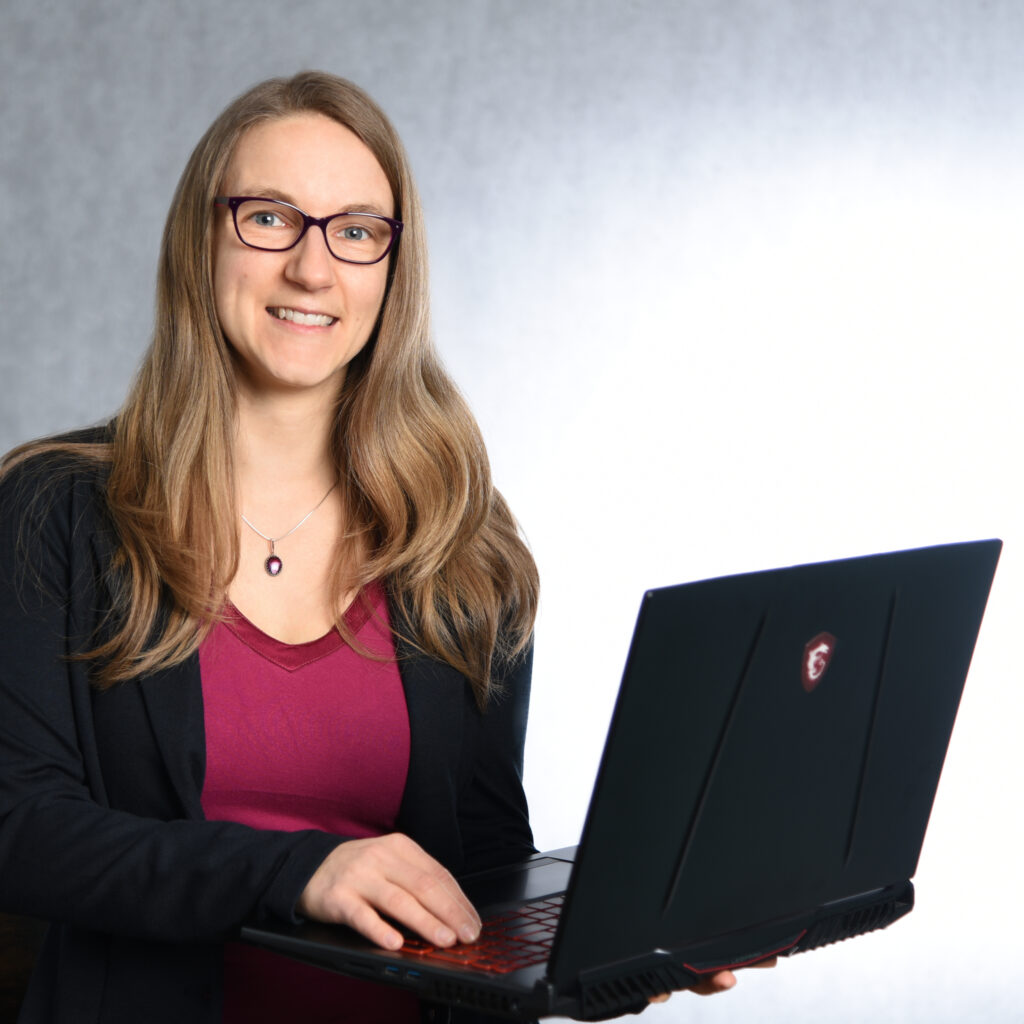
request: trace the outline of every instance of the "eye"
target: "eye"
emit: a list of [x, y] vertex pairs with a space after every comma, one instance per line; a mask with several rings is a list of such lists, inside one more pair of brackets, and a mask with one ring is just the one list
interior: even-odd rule
[[271, 210], [261, 210], [250, 215], [249, 219], [255, 226], [263, 228], [279, 227], [284, 225], [282, 218], [275, 212]]
[[260, 229], [269, 229], [289, 227], [290, 225], [285, 217], [284, 211], [280, 208], [269, 207], [253, 208], [249, 204], [245, 204], [244, 213], [246, 221], [254, 227]]
[[241, 202], [237, 211], [237, 222], [244, 231], [263, 233], [283, 231], [295, 231], [300, 228], [302, 221], [300, 212], [285, 204], [271, 200], [252, 199]]
[[349, 225], [342, 230], [342, 237], [347, 241], [351, 241], [355, 242], [368, 240], [371, 236], [367, 228], [361, 225]]
[[296, 241], [302, 230], [303, 220], [300, 211], [286, 204], [267, 199], [244, 199], [237, 207], [235, 220], [237, 231], [243, 243], [258, 248], [274, 251], [287, 249]]
[[331, 226], [334, 238], [343, 245], [350, 246], [362, 246], [376, 243], [387, 235], [387, 224], [384, 220], [379, 221], [369, 217], [359, 216], [355, 214], [347, 214], [337, 219]]
[[333, 217], [328, 227], [328, 240], [331, 251], [336, 257], [355, 263], [373, 263], [380, 259], [387, 250], [391, 240], [391, 225], [386, 219], [371, 214], [355, 213], [347, 213]]

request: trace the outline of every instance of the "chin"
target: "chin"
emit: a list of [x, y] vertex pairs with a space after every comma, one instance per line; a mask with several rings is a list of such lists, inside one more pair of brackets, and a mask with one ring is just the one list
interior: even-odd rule
[[345, 366], [328, 370], [316, 370], [305, 368], [282, 369], [272, 374], [265, 384], [272, 389], [279, 389], [290, 393], [313, 392], [329, 392], [334, 396], [344, 380]]

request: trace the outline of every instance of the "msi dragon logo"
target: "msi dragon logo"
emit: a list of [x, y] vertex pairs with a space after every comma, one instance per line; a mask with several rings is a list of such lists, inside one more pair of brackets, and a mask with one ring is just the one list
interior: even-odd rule
[[822, 632], [809, 641], [804, 647], [802, 666], [802, 685], [806, 692], [810, 693], [817, 687], [828, 668], [836, 646], [836, 638], [827, 632]]

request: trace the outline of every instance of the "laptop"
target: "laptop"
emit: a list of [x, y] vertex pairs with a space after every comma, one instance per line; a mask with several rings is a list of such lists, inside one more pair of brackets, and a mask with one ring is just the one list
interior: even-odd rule
[[690, 986], [714, 971], [808, 950], [890, 925], [914, 907], [912, 882], [955, 716], [1002, 544], [996, 539], [791, 567], [651, 590], [644, 595], [579, 847], [538, 854], [531, 861], [459, 880], [486, 922], [480, 943], [438, 951], [412, 939], [397, 953], [376, 949], [350, 929], [316, 923], [245, 926], [243, 940], [325, 968], [414, 990], [424, 999], [521, 1020], [554, 1014], [592, 1021], [640, 1009], [652, 995]]

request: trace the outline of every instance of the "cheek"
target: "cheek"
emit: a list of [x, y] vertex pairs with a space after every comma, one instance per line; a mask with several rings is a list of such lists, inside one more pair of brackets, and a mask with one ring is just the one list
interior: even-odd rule
[[386, 273], [378, 278], [375, 274], [372, 279], [360, 282], [356, 291], [349, 290], [349, 324], [351, 331], [352, 355], [361, 350], [368, 342], [378, 321], [385, 297], [387, 277]]
[[228, 284], [232, 277], [230, 257], [218, 254], [214, 262], [212, 280], [216, 312], [222, 321], [227, 311], [227, 305], [229, 289]]
[[383, 271], [375, 275], [372, 279], [367, 281], [362, 292], [362, 301], [363, 317], [372, 322], [376, 322], [384, 302], [387, 285], [387, 271], [385, 266]]
[[251, 274], [244, 259], [230, 254], [218, 259], [214, 266], [213, 279], [213, 289], [216, 311], [223, 330], [227, 331], [230, 324], [240, 316], [244, 308], [244, 297], [251, 288]]
[[217, 229], [211, 258], [213, 293], [218, 316], [221, 312], [226, 292], [226, 284], [233, 272], [232, 267], [232, 250], [228, 243], [222, 226]]

